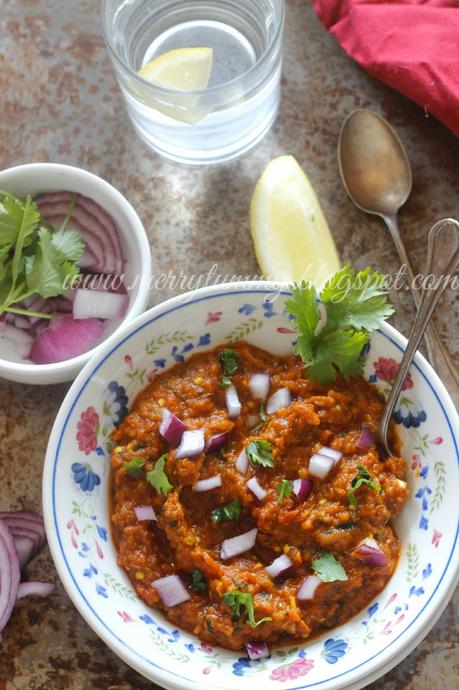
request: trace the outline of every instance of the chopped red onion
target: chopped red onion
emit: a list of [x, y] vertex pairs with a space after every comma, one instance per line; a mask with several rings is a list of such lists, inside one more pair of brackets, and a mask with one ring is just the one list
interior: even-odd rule
[[235, 463], [235, 467], [241, 474], [245, 474], [247, 471], [249, 464], [249, 460], [246, 453], [245, 449], [242, 449], [242, 450], [238, 456]]
[[252, 549], [255, 544], [258, 530], [255, 528], [241, 535], [228, 539], [224, 540], [221, 546], [221, 556], [222, 560], [226, 560]]
[[212, 477], [198, 481], [193, 485], [192, 490], [195, 492], [206, 492], [222, 486], [221, 475], [217, 475]]
[[24, 359], [28, 359], [33, 345], [33, 338], [24, 330], [8, 324], [2, 321], [0, 324], [0, 338], [4, 338], [12, 343], [19, 356]]
[[385, 553], [380, 548], [377, 542], [371, 538], [366, 538], [361, 541], [352, 554], [364, 562], [364, 564], [370, 567], [387, 567], [387, 559]]
[[306, 577], [297, 592], [296, 596], [298, 600], [303, 601], [309, 600], [313, 599], [316, 591], [318, 587], [322, 581], [316, 575], [311, 575]]
[[240, 402], [236, 388], [234, 386], [230, 386], [230, 387], [226, 389], [226, 404], [228, 415], [231, 419], [236, 418], [240, 416], [242, 407]]
[[293, 565], [293, 563], [289, 557], [285, 553], [274, 560], [271, 565], [265, 568], [266, 571], [273, 579], [282, 575], [290, 569]]
[[267, 496], [267, 492], [259, 483], [256, 477], [252, 477], [247, 483], [247, 488], [261, 501]]
[[247, 643], [246, 647], [248, 655], [251, 660], [256, 660], [269, 657], [270, 655], [270, 651], [268, 646], [266, 642], [252, 642]]
[[358, 443], [359, 448], [366, 450], [372, 447], [374, 440], [374, 436], [372, 431], [368, 427], [363, 427], [362, 431], [359, 438]]
[[270, 384], [270, 378], [269, 374], [265, 373], [252, 374], [249, 380], [249, 387], [253, 398], [257, 400], [266, 400], [269, 392]]
[[125, 315], [130, 300], [126, 294], [120, 294], [87, 289], [76, 289], [73, 304], [73, 315], [75, 319], [85, 319], [89, 318], [108, 319], [120, 319]]
[[291, 404], [292, 400], [291, 394], [288, 388], [281, 388], [272, 395], [269, 399], [267, 403], [266, 410], [267, 414], [273, 414], [281, 409], [287, 407]]
[[152, 506], [139, 506], [134, 508], [134, 511], [139, 522], [140, 521], [156, 521], [157, 517], [155, 512]]
[[96, 319], [81, 319], [77, 320], [68, 315], [54, 320], [35, 338], [30, 354], [30, 359], [37, 364], [55, 363], [68, 360], [78, 356], [90, 350], [99, 342], [103, 329], [103, 321]]
[[311, 475], [320, 479], [324, 479], [332, 469], [335, 461], [330, 457], [326, 455], [319, 454], [315, 454], [310, 458], [309, 465], [309, 472]]
[[55, 588], [55, 583], [32, 581], [28, 581], [30, 582], [20, 583], [18, 589], [17, 599], [20, 599], [30, 595], [34, 596], [45, 597], [52, 593]]
[[313, 488], [313, 480], [309, 479], [302, 478], [298, 478], [292, 482], [293, 488], [293, 493], [301, 500], [305, 500], [310, 494]]
[[[8, 512], [0, 512], [0, 518], [6, 525], [14, 538], [20, 559], [21, 569], [24, 566], [23, 559], [25, 555], [24, 551], [28, 552], [30, 545], [32, 541], [32, 548], [28, 560], [38, 554], [44, 544], [46, 539], [44, 522], [42, 517], [28, 511]], [[30, 543], [26, 545], [22, 543], [24, 540]]]
[[333, 459], [335, 465], [340, 461], [343, 456], [343, 453], [334, 449], [324, 446], [319, 449], [318, 453], [329, 457]]
[[0, 632], [4, 629], [10, 617], [18, 592], [20, 577], [20, 569], [18, 557], [13, 537], [7, 525], [0, 518], [0, 622]]
[[193, 457], [200, 454], [204, 449], [205, 444], [204, 433], [203, 429], [197, 430], [188, 430], [183, 433], [180, 444], [177, 448], [175, 458], [179, 459], [187, 457]]
[[163, 604], [167, 607], [173, 607], [192, 599], [178, 575], [171, 575], [156, 580], [151, 583], [158, 593]]
[[207, 441], [206, 447], [206, 451], [209, 452], [215, 451], [225, 444], [229, 436], [229, 432], [223, 432], [213, 436]]
[[173, 447], [176, 447], [180, 444], [184, 431], [186, 431], [186, 425], [174, 414], [164, 407], [162, 421], [159, 428], [160, 435]]

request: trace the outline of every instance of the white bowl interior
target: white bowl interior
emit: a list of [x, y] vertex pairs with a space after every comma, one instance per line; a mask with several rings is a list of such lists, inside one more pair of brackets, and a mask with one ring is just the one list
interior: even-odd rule
[[[395, 525], [402, 542], [402, 557], [393, 579], [370, 607], [340, 627], [312, 641], [275, 649], [270, 659], [250, 663], [243, 655], [202, 645], [195, 636], [173, 628], [164, 617], [137, 598], [124, 571], [118, 567], [109, 531], [108, 485], [109, 471], [109, 434], [127, 406], [154, 375], [181, 358], [239, 337], [279, 355], [291, 352], [295, 337], [284, 310], [285, 292], [269, 303], [269, 286], [258, 283], [205, 289], [156, 307], [123, 330], [119, 338], [107, 344], [105, 355], [91, 360], [72, 387], [60, 411], [50, 439], [44, 473], [44, 510], [51, 551], [65, 587], [85, 619], [116, 653], [149, 678], [169, 688], [216, 688], [233, 690], [253, 687], [254, 681], [264, 688], [284, 687], [290, 690], [317, 686], [332, 690], [351, 685], [356, 689], [382, 674], [409, 652], [429, 630], [447, 602], [457, 580], [459, 553], [453, 551], [457, 542], [459, 481], [458, 464], [458, 418], [441, 382], [420, 355], [411, 369], [412, 387], [404, 391], [398, 411], [399, 429], [409, 470], [410, 499]], [[364, 374], [383, 390], [389, 386], [394, 363], [400, 360], [405, 341], [391, 326], [384, 326], [373, 338]], [[95, 427], [92, 448], [82, 448], [77, 437], [77, 424], [82, 421]], [[75, 483], [75, 463], [86, 468], [85, 481]]]

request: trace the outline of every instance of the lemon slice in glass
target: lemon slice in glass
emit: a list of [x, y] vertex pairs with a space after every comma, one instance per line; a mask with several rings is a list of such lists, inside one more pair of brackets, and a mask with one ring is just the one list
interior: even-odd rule
[[340, 269], [340, 262], [334, 242], [319, 202], [312, 186], [307, 177], [293, 156], [282, 156], [272, 161], [267, 167], [257, 183], [251, 202], [251, 232], [258, 261], [265, 278], [273, 280], [292, 282], [309, 281], [318, 288], [322, 287], [328, 278]]
[[192, 47], [172, 50], [157, 57], [139, 69], [138, 75], [150, 82], [161, 87], [183, 92], [183, 96], [179, 94], [173, 94], [160, 100], [155, 98], [154, 107], [161, 112], [177, 120], [191, 124], [198, 122], [211, 111], [207, 108], [199, 107], [199, 97], [191, 97], [185, 92], [207, 89], [212, 71], [213, 55], [213, 49], [205, 47]]

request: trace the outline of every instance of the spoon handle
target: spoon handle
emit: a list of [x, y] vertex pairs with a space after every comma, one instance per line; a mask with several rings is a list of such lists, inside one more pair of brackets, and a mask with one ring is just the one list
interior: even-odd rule
[[396, 377], [393, 386], [389, 395], [379, 428], [379, 438], [390, 455], [391, 453], [388, 435], [389, 427], [393, 412], [415, 354], [434, 310], [439, 300], [449, 283], [452, 275], [459, 261], [459, 223], [452, 219], [446, 219], [438, 222], [431, 228], [428, 238], [428, 252], [425, 276], [434, 276], [434, 287], [423, 287], [418, 312]]
[[[432, 366], [446, 385], [456, 406], [459, 407], [459, 372], [441, 338], [434, 324], [430, 322], [424, 335], [428, 358]], [[384, 216], [384, 220], [391, 234], [401, 260], [405, 266], [413, 299], [418, 309], [421, 302], [421, 297], [419, 291], [414, 288], [415, 274], [411, 263], [400, 235], [396, 216]]]

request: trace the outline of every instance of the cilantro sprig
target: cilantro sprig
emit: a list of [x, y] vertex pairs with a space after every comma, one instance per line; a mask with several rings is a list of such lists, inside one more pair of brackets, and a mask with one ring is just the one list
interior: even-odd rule
[[212, 511], [211, 516], [212, 521], [217, 523], [231, 521], [238, 521], [241, 513], [241, 503], [236, 499], [224, 506], [217, 508]]
[[223, 372], [223, 375], [220, 386], [227, 388], [231, 386], [231, 378], [236, 372], [238, 368], [239, 357], [238, 352], [232, 349], [226, 348], [220, 353], [219, 359], [221, 367]]
[[253, 629], [262, 623], [272, 620], [271, 617], [264, 617], [258, 621], [255, 620], [254, 603], [252, 594], [239, 591], [235, 591], [231, 592], [226, 592], [223, 596], [224, 601], [232, 610], [234, 619], [238, 620], [245, 612], [249, 623]]
[[167, 454], [163, 454], [156, 462], [154, 469], [148, 472], [146, 476], [147, 480], [157, 492], [163, 495], [166, 495], [173, 490], [173, 486], [170, 482], [164, 470], [164, 467], [167, 460]]
[[273, 446], [269, 441], [262, 439], [261, 440], [253, 441], [248, 444], [246, 448], [246, 454], [253, 466], [259, 465], [265, 467], [274, 467]]
[[347, 493], [348, 503], [356, 509], [358, 506], [358, 502], [355, 493], [361, 486], [366, 486], [373, 491], [377, 493], [382, 493], [382, 487], [373, 481], [365, 466], [361, 465], [357, 465], [358, 472], [351, 482], [351, 488]]
[[0, 314], [6, 311], [45, 318], [53, 318], [48, 314], [26, 311], [17, 304], [33, 294], [37, 294], [46, 299], [63, 294], [65, 287], [71, 285], [79, 273], [78, 262], [84, 251], [84, 242], [79, 233], [72, 229], [67, 229], [64, 223], [60, 230], [54, 231], [43, 222], [36, 203], [28, 195], [24, 200], [4, 191], [0, 191]]
[[128, 462], [124, 463], [124, 469], [127, 475], [131, 478], [137, 479], [142, 475], [145, 462], [146, 461], [142, 458], [137, 457]]
[[324, 552], [316, 559], [312, 560], [312, 568], [319, 579], [325, 582], [346, 581], [348, 578], [344, 569], [332, 553], [328, 552]]
[[194, 592], [199, 593], [206, 593], [208, 586], [207, 580], [206, 578], [199, 569], [195, 569], [192, 571], [191, 584], [191, 588]]
[[284, 499], [289, 496], [292, 492], [293, 488], [292, 487], [292, 481], [285, 479], [277, 484], [276, 491], [278, 495], [277, 503], [282, 503]]
[[363, 369], [362, 350], [369, 341], [372, 332], [393, 313], [393, 309], [387, 302], [384, 284], [385, 276], [374, 271], [369, 267], [359, 272], [347, 265], [327, 282], [320, 295], [320, 299], [325, 311], [324, 326], [319, 327], [320, 315], [315, 288], [304, 281], [291, 287], [292, 297], [286, 303], [286, 308], [293, 317], [293, 324], [298, 333], [295, 353], [300, 355], [308, 371], [308, 376], [321, 386], [335, 379], [339, 372], [346, 378], [361, 374]]

